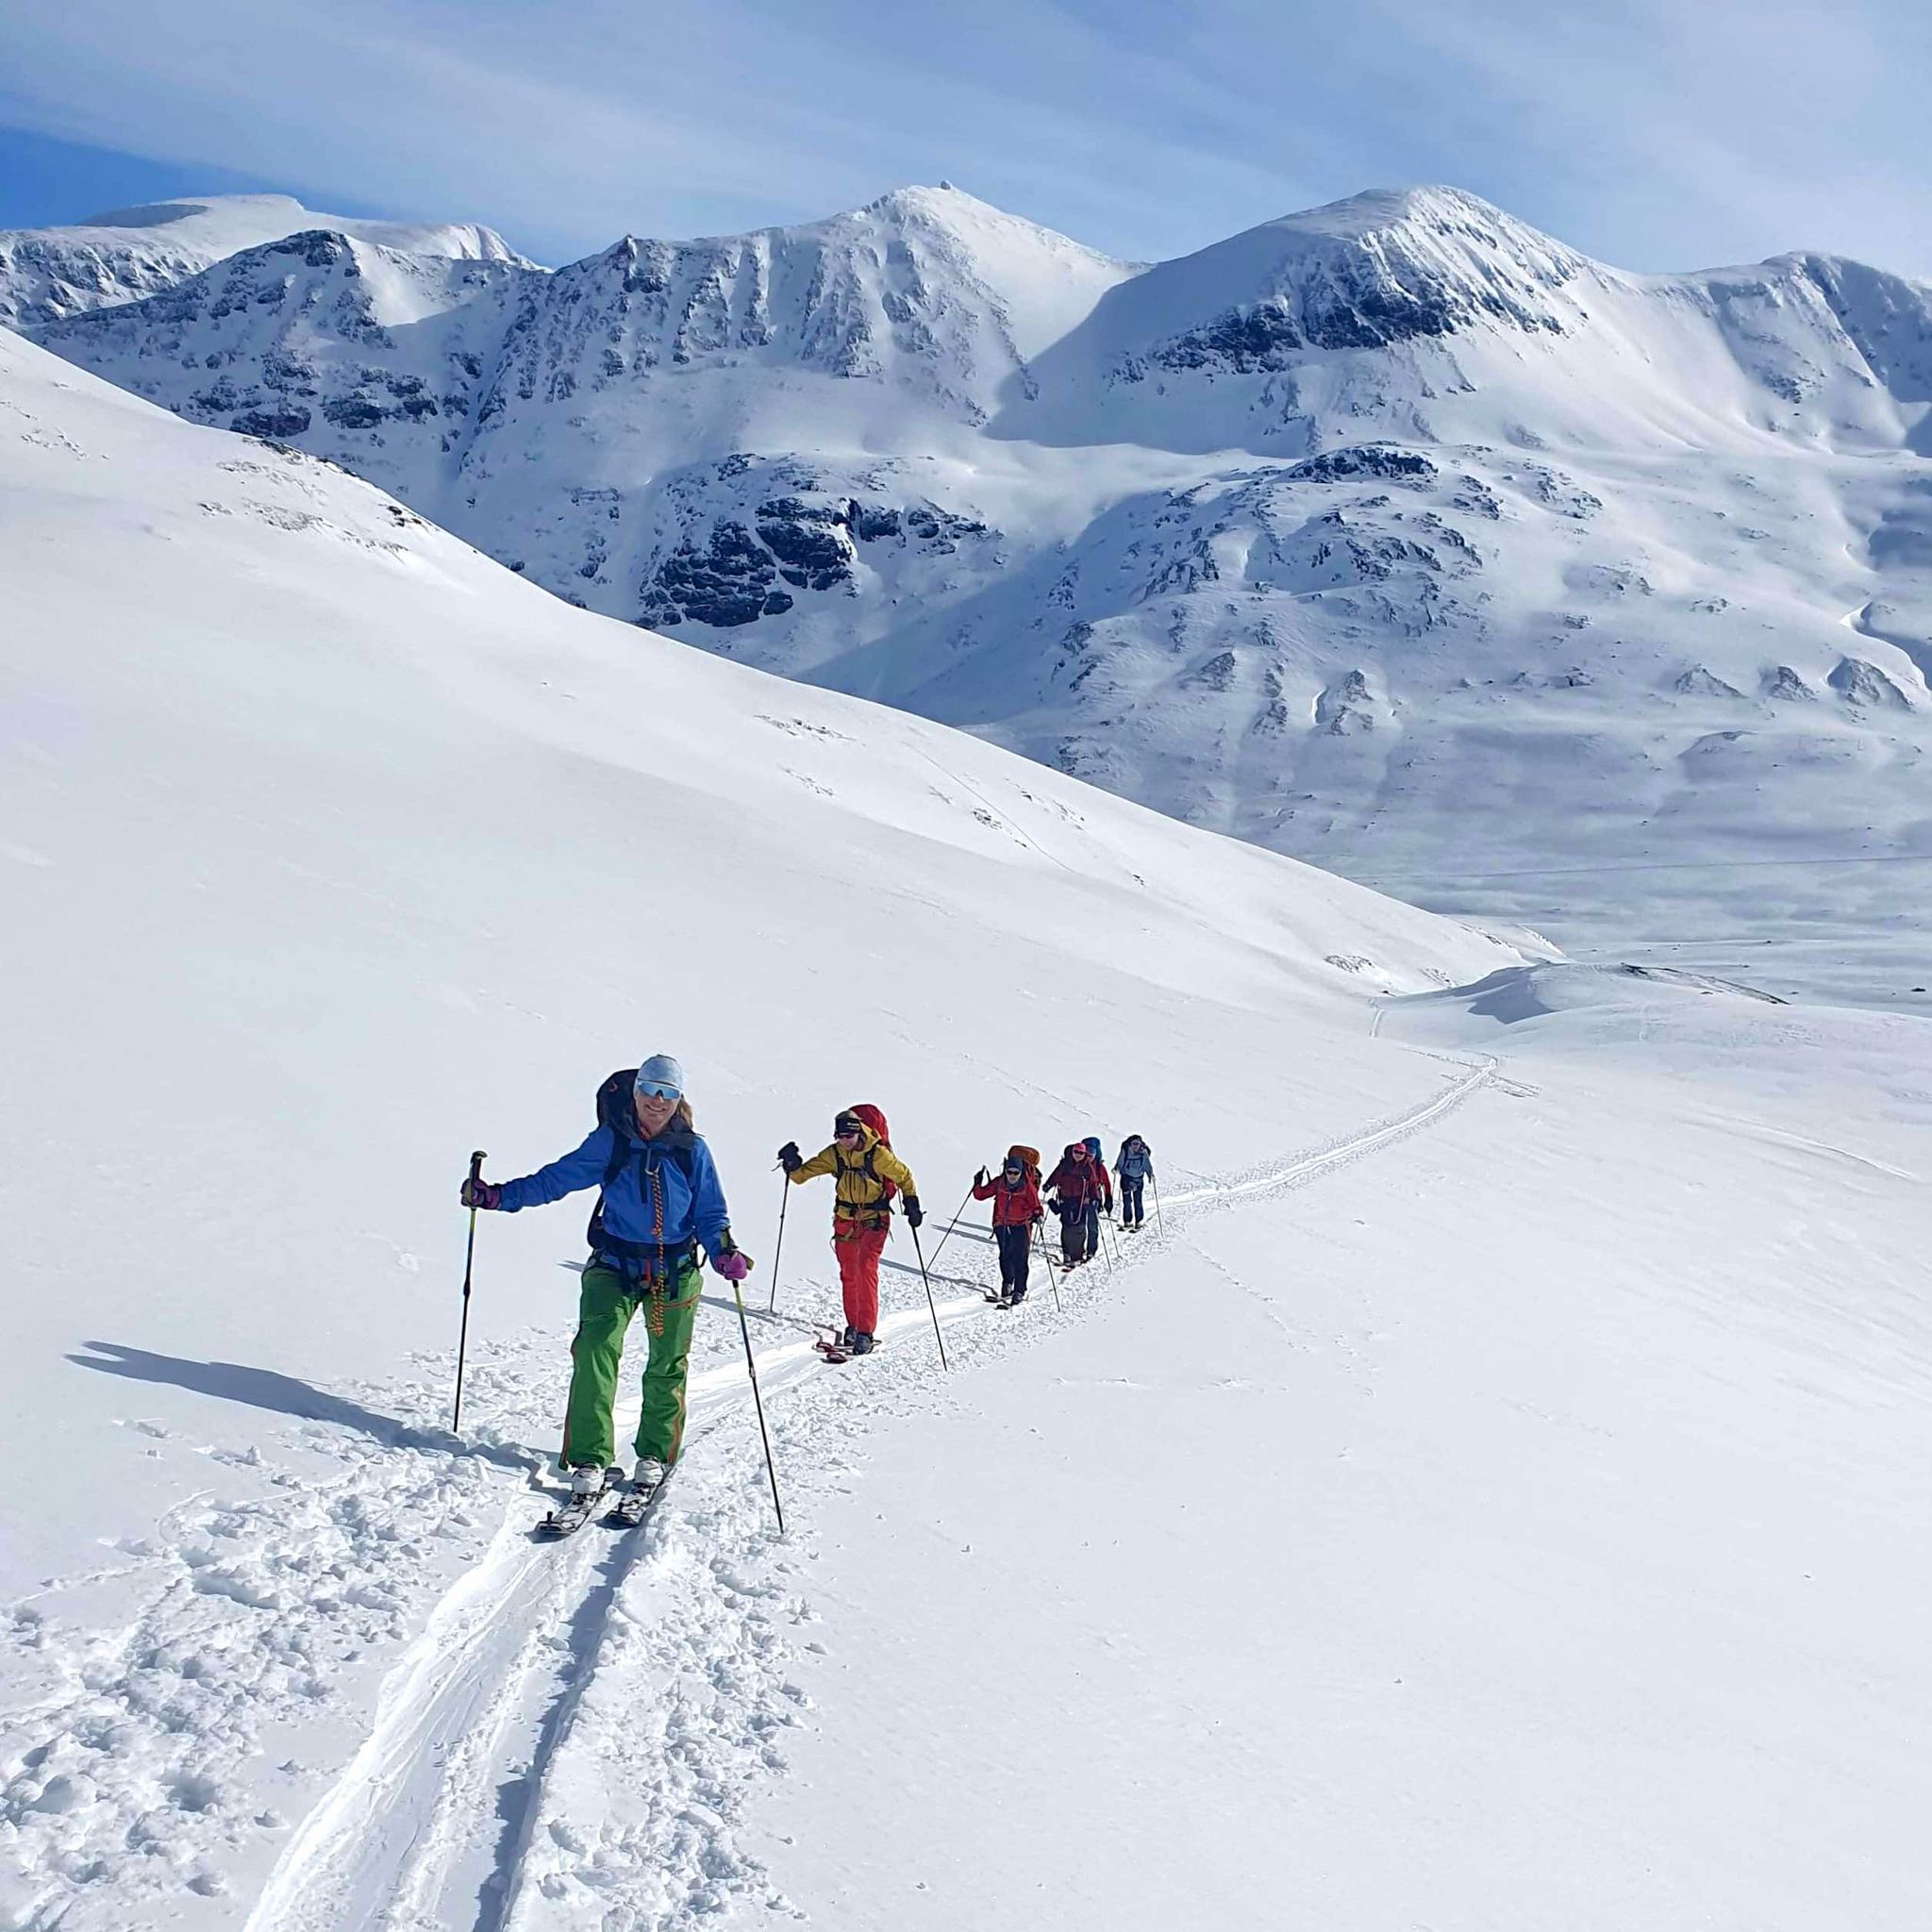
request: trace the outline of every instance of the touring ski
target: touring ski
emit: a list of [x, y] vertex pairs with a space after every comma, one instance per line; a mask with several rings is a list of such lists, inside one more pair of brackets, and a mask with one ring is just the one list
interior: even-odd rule
[[865, 1345], [858, 1348], [846, 1341], [841, 1332], [832, 1331], [825, 1335], [815, 1336], [813, 1345], [828, 1363], [841, 1363], [875, 1352], [877, 1345], [876, 1339], [863, 1338]]
[[602, 1486], [594, 1491], [571, 1495], [554, 1507], [536, 1526], [536, 1535], [549, 1539], [560, 1539], [574, 1533], [582, 1526], [612, 1486], [613, 1478], [622, 1473], [606, 1469]]
[[632, 1528], [641, 1524], [648, 1520], [664, 1490], [668, 1487], [671, 1474], [668, 1469], [659, 1481], [648, 1488], [641, 1489], [634, 1484], [627, 1488], [602, 1520], [608, 1527]]

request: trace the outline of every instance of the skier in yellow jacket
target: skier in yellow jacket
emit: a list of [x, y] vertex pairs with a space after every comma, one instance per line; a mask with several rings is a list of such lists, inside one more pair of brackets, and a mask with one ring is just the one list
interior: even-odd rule
[[793, 1141], [779, 1150], [778, 1158], [791, 1182], [799, 1184], [828, 1174], [836, 1178], [832, 1242], [839, 1261], [846, 1325], [842, 1341], [853, 1355], [871, 1352], [877, 1322], [879, 1260], [890, 1228], [891, 1196], [895, 1191], [903, 1196], [907, 1224], [915, 1230], [924, 1222], [914, 1177], [886, 1141], [884, 1117], [874, 1106], [854, 1106], [836, 1116], [833, 1142], [807, 1160]]

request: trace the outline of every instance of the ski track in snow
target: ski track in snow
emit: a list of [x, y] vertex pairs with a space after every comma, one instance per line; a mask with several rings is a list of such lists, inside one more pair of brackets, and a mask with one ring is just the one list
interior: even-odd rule
[[[688, 1451], [663, 1505], [642, 1532], [614, 1533], [595, 1520], [561, 1546], [535, 1540], [539, 1457], [561, 1374], [555, 1336], [499, 1346], [474, 1368], [469, 1454], [425, 1431], [384, 1441], [313, 1423], [288, 1433], [297, 1447], [341, 1459], [346, 1473], [325, 1483], [270, 1465], [266, 1498], [227, 1506], [206, 1492], [179, 1505], [119, 1572], [65, 1585], [147, 1588], [135, 1618], [117, 1630], [67, 1629], [45, 1607], [62, 1586], [9, 1607], [6, 1632], [16, 1650], [39, 1653], [51, 1686], [7, 1727], [29, 1741], [0, 1801], [0, 1833], [26, 1889], [0, 1896], [8, 1923], [34, 1932], [104, 1932], [178, 1913], [183, 1888], [209, 1900], [202, 1923], [235, 1924], [230, 1861], [260, 1862], [285, 1820], [259, 1803], [259, 1755], [283, 1753], [311, 1722], [352, 1715], [332, 1678], [372, 1648], [402, 1641], [441, 1568], [475, 1551], [383, 1681], [373, 1731], [303, 1818], [245, 1921], [245, 1932], [526, 1932], [559, 1924], [677, 1926], [748, 1902], [792, 1911], [737, 1838], [757, 1782], [784, 1768], [783, 1737], [809, 1704], [788, 1672], [815, 1621], [801, 1586], [814, 1502], [847, 1485], [866, 1422], [930, 1400], [938, 1364], [923, 1293], [880, 1323], [881, 1352], [862, 1366], [826, 1369], [804, 1338], [766, 1347], [757, 1358], [793, 1535], [777, 1538], [733, 1317], [712, 1328], [716, 1364], [692, 1371]], [[1497, 1060], [1454, 1060], [1450, 1084], [1409, 1110], [1268, 1169], [1175, 1191], [1158, 1201], [1164, 1217], [1296, 1188], [1429, 1127], [1495, 1076]], [[1022, 1333], [983, 1300], [991, 1251], [970, 1242], [947, 1247], [935, 1285], [969, 1291], [938, 1306], [955, 1364], [1023, 1343]], [[1039, 1296], [1030, 1322], [1072, 1320], [1108, 1284], [1111, 1262], [1062, 1280], [1063, 1317]], [[1181, 1231], [1155, 1224], [1137, 1240], [1156, 1256]], [[408, 1393], [425, 1410], [441, 1397], [427, 1380]], [[255, 1448], [209, 1456], [260, 1470]]]

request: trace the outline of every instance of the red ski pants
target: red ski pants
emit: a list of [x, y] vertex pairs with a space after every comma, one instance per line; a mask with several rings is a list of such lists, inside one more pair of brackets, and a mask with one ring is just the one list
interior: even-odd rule
[[887, 1225], [869, 1227], [842, 1221], [834, 1224], [833, 1246], [839, 1261], [846, 1324], [856, 1330], [870, 1335], [876, 1331], [878, 1306], [878, 1268], [889, 1229]]

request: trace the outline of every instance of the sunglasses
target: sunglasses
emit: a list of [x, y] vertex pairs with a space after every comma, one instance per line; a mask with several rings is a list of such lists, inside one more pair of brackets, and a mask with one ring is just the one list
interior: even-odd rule
[[675, 1102], [682, 1097], [678, 1088], [659, 1082], [645, 1082], [637, 1086], [636, 1091], [639, 1097]]
[[835, 1139], [839, 1140], [855, 1139], [859, 1138], [861, 1130], [856, 1127], [835, 1130]]

